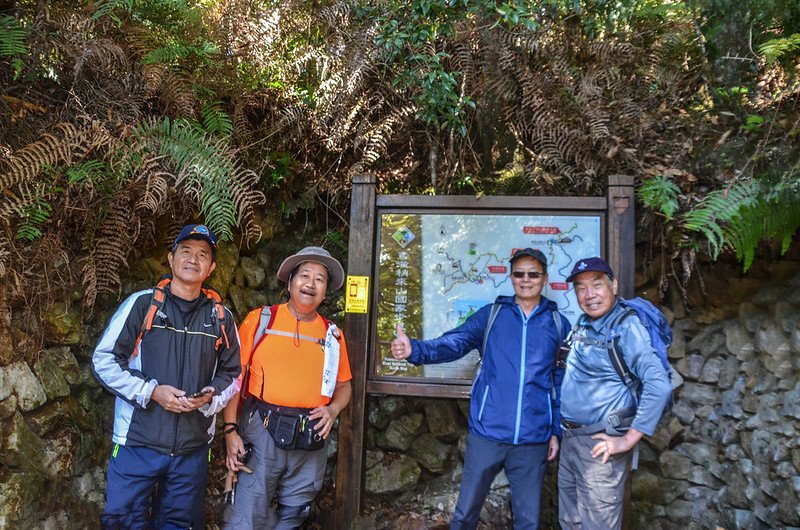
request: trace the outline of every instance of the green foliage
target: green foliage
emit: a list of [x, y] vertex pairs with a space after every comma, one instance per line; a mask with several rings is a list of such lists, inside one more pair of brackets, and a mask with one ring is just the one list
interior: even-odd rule
[[759, 242], [766, 240], [780, 241], [782, 255], [789, 250], [794, 236], [800, 228], [800, 174], [781, 178], [776, 182], [768, 182], [763, 185], [761, 191], [754, 202], [743, 205], [737, 216], [732, 218], [725, 231], [725, 236], [731, 247], [735, 250], [737, 257], [743, 264], [743, 270], [747, 271], [752, 264]]
[[[776, 60], [784, 52], [794, 53], [787, 46], [786, 39], [775, 39], [776, 35], [793, 35], [800, 32], [800, 3], [795, 0], [752, 0], [745, 2], [738, 0], [693, 0], [686, 3], [695, 8], [699, 28], [705, 37], [707, 58], [718, 66], [725, 68], [732, 66], [727, 61], [729, 57], [741, 57], [750, 58], [756, 49], [768, 59]], [[753, 73], [752, 63], [743, 60], [738, 66]], [[737, 82], [743, 82], [740, 75]]]
[[162, 121], [141, 125], [135, 128], [134, 133], [138, 139], [155, 151], [158, 155], [166, 157], [181, 182], [186, 189], [196, 194], [202, 216], [209, 227], [226, 240], [231, 240], [237, 221], [238, 209], [234, 190], [240, 188], [239, 173], [233, 161], [227, 144], [216, 140], [194, 127], [188, 121], [180, 119], [173, 121], [165, 117]]
[[268, 188], [277, 187], [288, 177], [292, 175], [291, 167], [294, 162], [293, 157], [288, 153], [279, 153], [272, 156], [271, 169], [269, 176], [269, 181], [265, 183]]
[[53, 210], [53, 206], [42, 196], [34, 196], [30, 202], [21, 209], [20, 214], [20, 220], [16, 227], [16, 238], [22, 240], [29, 241], [33, 241], [42, 237], [41, 227], [47, 222]]
[[124, 13], [129, 16], [132, 13], [136, 0], [102, 0], [95, 4], [94, 11], [89, 19], [93, 20], [97, 20], [104, 17], [108, 17], [115, 23], [118, 28], [122, 25], [122, 18], [119, 13]]
[[155, 49], [146, 54], [142, 59], [142, 64], [154, 64], [158, 63], [167, 64], [175, 63], [180, 59], [193, 55], [204, 62], [217, 52], [216, 46], [205, 41], [198, 46], [178, 43], [173, 43], [163, 47]]
[[26, 56], [29, 52], [27, 43], [28, 35], [28, 31], [15, 17], [7, 15], [0, 15], [0, 58], [5, 57], [10, 57], [14, 71], [14, 77], [17, 78], [21, 73], [24, 65], [20, 57]]
[[202, 105], [200, 112], [200, 121], [192, 121], [193, 125], [200, 130], [213, 134], [217, 134], [222, 137], [227, 138], [231, 136], [233, 131], [233, 124], [229, 116], [222, 108], [221, 102], [213, 102]]
[[[458, 79], [464, 75], [460, 72], [448, 72], [442, 62], [449, 57], [445, 52], [439, 52], [433, 55], [416, 55], [409, 58], [409, 63], [418, 66], [415, 70], [406, 70], [400, 73], [395, 79], [395, 84], [406, 89], [417, 88], [413, 92], [412, 100], [416, 103], [417, 109], [415, 117], [427, 125], [445, 130], [454, 130], [463, 136], [467, 133], [465, 118], [467, 110], [476, 108], [474, 102], [468, 97], [461, 94]], [[420, 78], [420, 71], [425, 73]]]
[[590, 40], [634, 30], [644, 22], [651, 20], [665, 21], [686, 16], [688, 12], [686, 5], [681, 2], [664, 2], [660, 0], [576, 0], [568, 9], [567, 15], [579, 16], [583, 32]]
[[663, 175], [657, 175], [651, 178], [643, 180], [641, 186], [636, 193], [642, 204], [651, 209], [660, 213], [665, 217], [667, 221], [670, 221], [675, 213], [679, 208], [678, 198], [681, 193], [680, 189], [673, 182]]
[[66, 173], [69, 184], [81, 184], [95, 182], [102, 179], [108, 169], [105, 163], [95, 159], [67, 168]]
[[463, 136], [467, 134], [466, 117], [468, 110], [475, 109], [475, 103], [462, 91], [461, 82], [464, 74], [453, 66], [449, 53], [437, 51], [446, 41], [454, 36], [459, 26], [469, 20], [484, 20], [491, 25], [502, 25], [511, 30], [521, 28], [535, 29], [538, 25], [535, 12], [552, 3], [547, 1], [539, 2], [511, 1], [507, 2], [458, 0], [415, 0], [411, 2], [392, 2], [365, 12], [375, 17], [379, 30], [374, 42], [382, 51], [385, 60], [396, 68], [393, 85], [409, 93], [417, 108], [415, 118], [432, 127], [447, 131], [454, 131]]
[[800, 33], [796, 33], [788, 37], [773, 39], [767, 41], [760, 45], [758, 50], [765, 58], [770, 65], [777, 60], [784, 60], [788, 63], [800, 54]]
[[743, 207], [753, 204], [759, 191], [759, 185], [753, 181], [746, 181], [724, 189], [712, 191], [692, 210], [686, 213], [684, 217], [684, 227], [691, 232], [699, 232], [707, 238], [710, 244], [713, 259], [717, 258], [726, 241], [723, 226], [737, 216]]
[[745, 123], [741, 127], [742, 130], [751, 133], [756, 133], [760, 131], [765, 121], [763, 117], [756, 115], [748, 115], [745, 119]]
[[700, 233], [710, 242], [712, 258], [716, 259], [725, 245], [730, 246], [742, 262], [745, 272], [751, 266], [758, 245], [765, 240], [776, 240], [781, 242], [781, 252], [785, 253], [789, 248], [793, 237], [800, 227], [800, 174], [788, 174], [780, 179], [769, 178], [741, 182], [724, 189], [711, 192], [692, 210], [684, 215], [684, 226], [687, 230]]

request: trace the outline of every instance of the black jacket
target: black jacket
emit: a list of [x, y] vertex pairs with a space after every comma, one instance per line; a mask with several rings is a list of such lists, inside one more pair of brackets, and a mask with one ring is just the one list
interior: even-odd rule
[[[164, 306], [155, 315], [151, 329], [145, 334], [134, 355], [135, 343], [152, 300], [153, 289], [134, 293], [120, 306], [110, 320], [95, 349], [92, 360], [93, 372], [102, 385], [116, 395], [113, 441], [122, 445], [143, 446], [169, 454], [185, 454], [206, 446], [213, 439], [215, 413], [221, 410], [237, 390], [236, 379], [240, 373], [239, 340], [232, 314], [225, 308], [225, 334], [217, 347], [219, 329], [214, 301], [203, 292], [185, 319], [167, 286]], [[177, 414], [167, 411], [149, 397], [157, 384], [171, 385], [189, 394], [211, 385], [215, 390], [212, 402], [193, 412]]]

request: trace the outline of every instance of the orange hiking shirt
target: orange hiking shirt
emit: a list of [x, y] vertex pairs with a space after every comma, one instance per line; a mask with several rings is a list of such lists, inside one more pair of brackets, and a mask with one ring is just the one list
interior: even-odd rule
[[[328, 404], [331, 400], [326, 396], [321, 395], [321, 391], [324, 356], [322, 345], [304, 339], [298, 340], [293, 336], [285, 336], [266, 334], [253, 354], [250, 368], [249, 393], [262, 400], [279, 406], [312, 408]], [[277, 307], [272, 329], [316, 338], [325, 339], [327, 329], [323, 320], [318, 314], [313, 322], [298, 322], [284, 303]], [[253, 340], [260, 320], [261, 308], [257, 308], [247, 314], [239, 329], [243, 373], [253, 347]], [[340, 329], [340, 349], [337, 382], [343, 382], [352, 379], [344, 336]]]

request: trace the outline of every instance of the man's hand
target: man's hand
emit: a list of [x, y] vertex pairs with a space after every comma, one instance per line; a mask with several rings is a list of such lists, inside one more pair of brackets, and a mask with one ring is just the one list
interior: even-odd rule
[[244, 444], [239, 434], [235, 431], [232, 431], [224, 435], [226, 448], [226, 465], [227, 469], [234, 472], [238, 472], [242, 470], [246, 470], [246, 472], [251, 472], [249, 468], [239, 460], [239, 456], [244, 456], [247, 452], [245, 449]]
[[390, 347], [392, 355], [398, 360], [407, 359], [410, 355], [412, 350], [410, 340], [404, 332], [399, 321], [396, 327], [396, 332], [397, 338], [392, 341]]
[[311, 410], [308, 416], [309, 419], [319, 420], [314, 428], [323, 439], [326, 439], [330, 433], [338, 413], [334, 409], [333, 404], [320, 406]]
[[169, 412], [176, 413], [189, 412], [194, 409], [188, 405], [189, 400], [185, 397], [185, 391], [181, 390], [169, 385], [159, 385], [156, 386], [151, 395], [151, 399], [155, 400], [160, 406]]
[[602, 463], [606, 463], [614, 454], [618, 454], [626, 452], [632, 449], [636, 444], [643, 437], [643, 433], [631, 427], [624, 436], [618, 437], [612, 437], [605, 433], [599, 433], [592, 436], [592, 439], [601, 440], [592, 449], [591, 453], [593, 458], [597, 458], [602, 456]]
[[204, 393], [197, 397], [190, 398], [186, 396], [185, 391], [183, 396], [179, 398], [184, 406], [189, 411], [195, 410], [208, 403], [213, 399], [214, 389], [212, 386], [206, 386], [200, 391]]
[[550, 462], [555, 460], [558, 454], [560, 445], [559, 441], [557, 436], [551, 436], [548, 448], [547, 461]]

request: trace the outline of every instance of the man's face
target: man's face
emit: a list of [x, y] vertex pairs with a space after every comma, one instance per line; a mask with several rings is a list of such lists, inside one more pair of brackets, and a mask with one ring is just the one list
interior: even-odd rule
[[304, 312], [309, 312], [317, 309], [324, 299], [326, 293], [328, 282], [328, 274], [327, 270], [324, 266], [316, 262], [311, 261], [300, 264], [297, 270], [291, 278], [289, 284], [289, 291], [291, 299], [296, 308]]
[[178, 243], [176, 249], [168, 254], [168, 260], [173, 274], [173, 278], [190, 285], [198, 284], [202, 284], [215, 268], [211, 246], [204, 240], [187, 239]]
[[616, 279], [612, 280], [604, 273], [600, 272], [591, 271], [582, 273], [575, 277], [574, 284], [574, 288], [578, 302], [581, 308], [591, 320], [595, 320], [601, 317], [610, 311], [614, 304], [617, 291], [617, 283]]
[[[524, 256], [515, 260], [511, 267], [511, 278], [517, 301], [526, 301], [538, 303], [542, 290], [547, 281], [547, 274], [543, 272], [543, 265], [537, 260], [528, 256]], [[536, 277], [531, 279], [531, 273]], [[517, 278], [520, 274], [522, 278]]]

